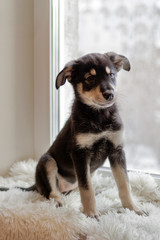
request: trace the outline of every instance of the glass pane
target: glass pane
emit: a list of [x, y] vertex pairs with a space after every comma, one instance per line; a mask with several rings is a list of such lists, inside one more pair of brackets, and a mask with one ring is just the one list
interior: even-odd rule
[[[118, 80], [119, 97], [118, 98], [120, 112], [124, 122], [125, 130], [125, 147], [127, 158], [128, 168], [136, 168], [153, 172], [160, 172], [160, 98], [159, 96], [160, 82], [160, 1], [154, 0], [137, 0], [133, 1], [129, 0], [111, 0], [82, 0], [78, 1], [70, 0], [66, 0], [64, 7], [65, 8], [64, 15], [65, 24], [64, 31], [64, 45], [66, 54], [64, 58], [65, 62], [82, 55], [92, 52], [99, 52], [103, 53], [109, 51], [113, 51], [119, 53], [128, 57], [131, 63], [132, 68], [130, 72], [123, 71], [119, 73]], [[61, 115], [65, 116], [61, 122], [62, 127], [68, 112], [72, 94], [70, 86], [62, 87], [61, 102], [66, 103], [61, 105]]]
[[[61, 30], [60, 35], [61, 42], [60, 43], [60, 68], [63, 69], [64, 65], [69, 61], [77, 58], [78, 56], [78, 13], [78, 0], [60, 0], [61, 4], [60, 13], [60, 20], [61, 24], [60, 26]], [[65, 87], [61, 87], [60, 90], [60, 128], [62, 128], [65, 122], [69, 116], [70, 114], [71, 104], [72, 106], [73, 93], [72, 88], [68, 82], [66, 82]]]

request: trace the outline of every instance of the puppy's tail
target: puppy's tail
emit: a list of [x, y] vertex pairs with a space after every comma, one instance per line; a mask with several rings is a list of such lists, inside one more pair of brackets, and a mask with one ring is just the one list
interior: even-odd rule
[[[14, 187], [20, 189], [24, 191], [37, 191], [36, 184], [32, 185], [32, 186], [27, 188], [19, 187]], [[10, 190], [10, 188], [0, 187], [0, 191], [6, 191]]]

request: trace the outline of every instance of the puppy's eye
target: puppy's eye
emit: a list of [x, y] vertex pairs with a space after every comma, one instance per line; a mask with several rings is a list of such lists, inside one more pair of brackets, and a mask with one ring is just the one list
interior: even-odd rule
[[114, 73], [110, 73], [109, 75], [112, 79], [113, 77], [114, 79], [115, 75]]
[[89, 85], [94, 85], [96, 83], [96, 79], [92, 77], [88, 77], [85, 81], [86, 84]]

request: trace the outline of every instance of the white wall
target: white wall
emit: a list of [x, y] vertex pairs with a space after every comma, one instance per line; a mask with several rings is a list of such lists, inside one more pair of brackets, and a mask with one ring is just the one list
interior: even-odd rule
[[50, 81], [49, 68], [50, 70], [49, 61], [50, 57], [49, 48], [50, 39], [49, 38], [50, 34], [49, 23], [50, 19], [49, 8], [50, 10], [49, 0], [34, 0], [34, 144], [35, 158], [38, 159], [43, 153], [47, 151], [50, 145]]
[[34, 100], [33, 96], [34, 84], [34, 68], [33, 39], [34, 41], [33, 32], [33, 15], [34, 7], [33, 0], [0, 0], [0, 174], [4, 174], [13, 162], [19, 160], [26, 159], [29, 157], [34, 157]]

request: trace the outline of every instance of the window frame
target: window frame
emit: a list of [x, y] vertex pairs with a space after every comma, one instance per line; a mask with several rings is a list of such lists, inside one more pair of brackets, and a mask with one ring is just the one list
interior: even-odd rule
[[59, 59], [60, 55], [59, 51], [60, 47], [59, 42], [60, 37], [59, 28], [60, 16], [59, 12], [60, 0], [50, 0], [46, 1], [40, 0], [34, 0], [34, 157], [38, 160], [42, 154], [46, 151], [53, 142], [57, 135], [59, 131], [59, 91], [56, 90], [55, 85], [55, 80], [57, 75], [59, 71]]
[[60, 104], [59, 91], [56, 90], [55, 85], [56, 77], [60, 69], [60, 28], [59, 30], [60, 22], [60, 1], [58, 0], [50, 0], [50, 141], [51, 145], [52, 143], [56, 137], [59, 131], [60, 125], [60, 121], [59, 106]]
[[[50, 0], [50, 143], [52, 144], [53, 141], [58, 133], [60, 129], [60, 109], [59, 111], [60, 103], [60, 93], [55, 88], [55, 83], [56, 77], [60, 69], [63, 55], [63, 51], [62, 50], [64, 49], [63, 42], [61, 39], [63, 36], [63, 29], [59, 29], [64, 25], [62, 23], [64, 19], [63, 15], [64, 13], [64, 7], [61, 8], [60, 4], [62, 3], [62, 0]], [[153, 173], [145, 171], [143, 171], [135, 169], [127, 169], [128, 172], [139, 172], [144, 174], [148, 174], [155, 178], [156, 180], [160, 181], [160, 174]], [[103, 174], [108, 175], [111, 175], [111, 171], [110, 167], [102, 167], [98, 170]], [[60, 57], [61, 53], [62, 55], [60, 60]]]

